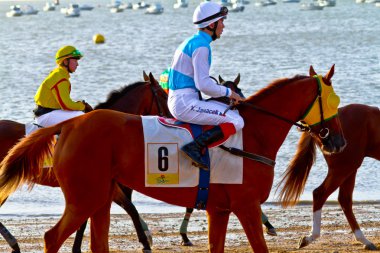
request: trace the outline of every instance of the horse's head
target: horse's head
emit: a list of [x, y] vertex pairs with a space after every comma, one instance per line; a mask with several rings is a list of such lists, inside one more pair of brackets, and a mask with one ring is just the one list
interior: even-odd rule
[[118, 90], [112, 91], [109, 95], [107, 101], [99, 104], [94, 109], [110, 109], [132, 114], [143, 115], [157, 115], [171, 117], [167, 104], [167, 100], [168, 96], [155, 79], [152, 74], [146, 75], [144, 71], [144, 82], [137, 82], [124, 87]]
[[229, 88], [233, 91], [240, 95], [241, 97], [245, 98], [245, 97], [241, 90], [238, 86], [238, 85], [240, 81], [240, 72], [235, 79], [234, 81], [225, 81], [219, 74], [219, 83], [224, 86]]
[[[167, 105], [168, 95], [151, 73], [149, 73], [149, 79], [148, 83], [150, 84], [150, 88], [153, 95], [153, 101], [155, 104], [156, 112], [154, 112], [154, 107], [152, 107], [151, 114], [152, 115], [156, 115], [168, 117], [172, 117], [172, 116]], [[144, 71], [144, 79], [146, 79], [146, 74]]]
[[312, 66], [310, 66], [310, 70], [309, 72], [310, 76], [316, 79], [318, 83], [319, 89], [317, 98], [309, 108], [306, 113], [302, 118], [301, 122], [306, 123], [310, 128], [310, 133], [321, 145], [323, 152], [327, 154], [340, 152], [345, 148], [346, 143], [338, 116], [338, 106], [340, 101], [339, 97], [335, 93], [332, 84], [331, 79], [334, 73], [334, 64], [325, 76], [317, 75]]

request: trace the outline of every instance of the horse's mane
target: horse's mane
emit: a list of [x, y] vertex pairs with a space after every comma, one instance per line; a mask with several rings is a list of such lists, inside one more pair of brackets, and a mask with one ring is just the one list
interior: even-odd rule
[[247, 100], [251, 101], [255, 101], [259, 100], [263, 97], [264, 97], [268, 94], [270, 94], [274, 91], [281, 88], [282, 87], [289, 84], [290, 83], [307, 78], [309, 76], [297, 75], [291, 78], [283, 78], [277, 79], [271, 82], [267, 87], [263, 88], [256, 93], [247, 98]]
[[108, 96], [106, 101], [98, 104], [98, 105], [93, 108], [95, 109], [106, 109], [108, 108], [127, 93], [133, 89], [139, 86], [146, 84], [147, 83], [143, 81], [139, 81], [125, 86], [119, 89], [111, 91]]

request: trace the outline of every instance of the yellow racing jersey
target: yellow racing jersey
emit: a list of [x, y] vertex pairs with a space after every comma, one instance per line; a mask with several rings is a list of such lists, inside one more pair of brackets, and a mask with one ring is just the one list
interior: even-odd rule
[[51, 72], [48, 76], [42, 83], [38, 89], [36, 94], [34, 98], [36, 104], [46, 108], [83, 111], [85, 107], [84, 103], [80, 101], [73, 101], [70, 96], [71, 88], [71, 84], [69, 80], [70, 76], [68, 71], [64, 67], [59, 66]]

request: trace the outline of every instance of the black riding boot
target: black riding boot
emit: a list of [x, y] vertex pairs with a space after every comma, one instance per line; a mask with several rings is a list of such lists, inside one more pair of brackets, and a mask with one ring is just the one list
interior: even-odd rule
[[204, 162], [202, 159], [202, 155], [203, 149], [210, 145], [211, 144], [223, 139], [224, 135], [220, 127], [221, 126], [215, 126], [215, 127], [211, 129], [206, 131], [197, 137], [194, 141], [187, 144], [182, 147], [181, 150], [192, 160], [194, 165], [202, 169], [208, 170], [208, 166]]

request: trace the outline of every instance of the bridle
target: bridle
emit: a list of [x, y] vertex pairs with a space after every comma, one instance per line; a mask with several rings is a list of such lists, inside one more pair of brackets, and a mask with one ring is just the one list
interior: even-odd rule
[[[313, 101], [308, 107], [303, 117], [298, 121], [302, 122], [300, 123], [293, 121], [264, 109], [246, 102], [238, 103], [244, 105], [271, 116], [298, 127], [300, 131], [307, 132], [311, 134], [311, 126], [321, 124], [321, 129], [318, 135], [321, 139], [325, 139], [329, 137], [330, 131], [325, 125], [326, 120], [324, 116], [323, 104], [322, 97], [322, 86], [326, 86], [323, 82], [321, 76], [316, 75], [312, 77], [317, 80], [318, 89], [316, 97]], [[314, 106], [316, 106], [316, 103], [318, 103], [319, 109], [320, 121], [314, 124], [310, 125], [304, 121], [308, 116]], [[329, 118], [328, 120], [336, 116], [337, 116], [337, 112], [336, 114]]]
[[147, 82], [150, 87], [154, 99], [152, 99], [151, 107], [150, 112], [152, 112], [153, 108], [154, 102], [156, 102], [156, 104], [158, 111], [158, 115], [162, 117], [166, 116], [170, 116], [165, 114], [162, 106], [159, 100], [158, 93], [157, 89], [161, 89], [162, 88], [156, 85], [153, 85], [149, 82]]

